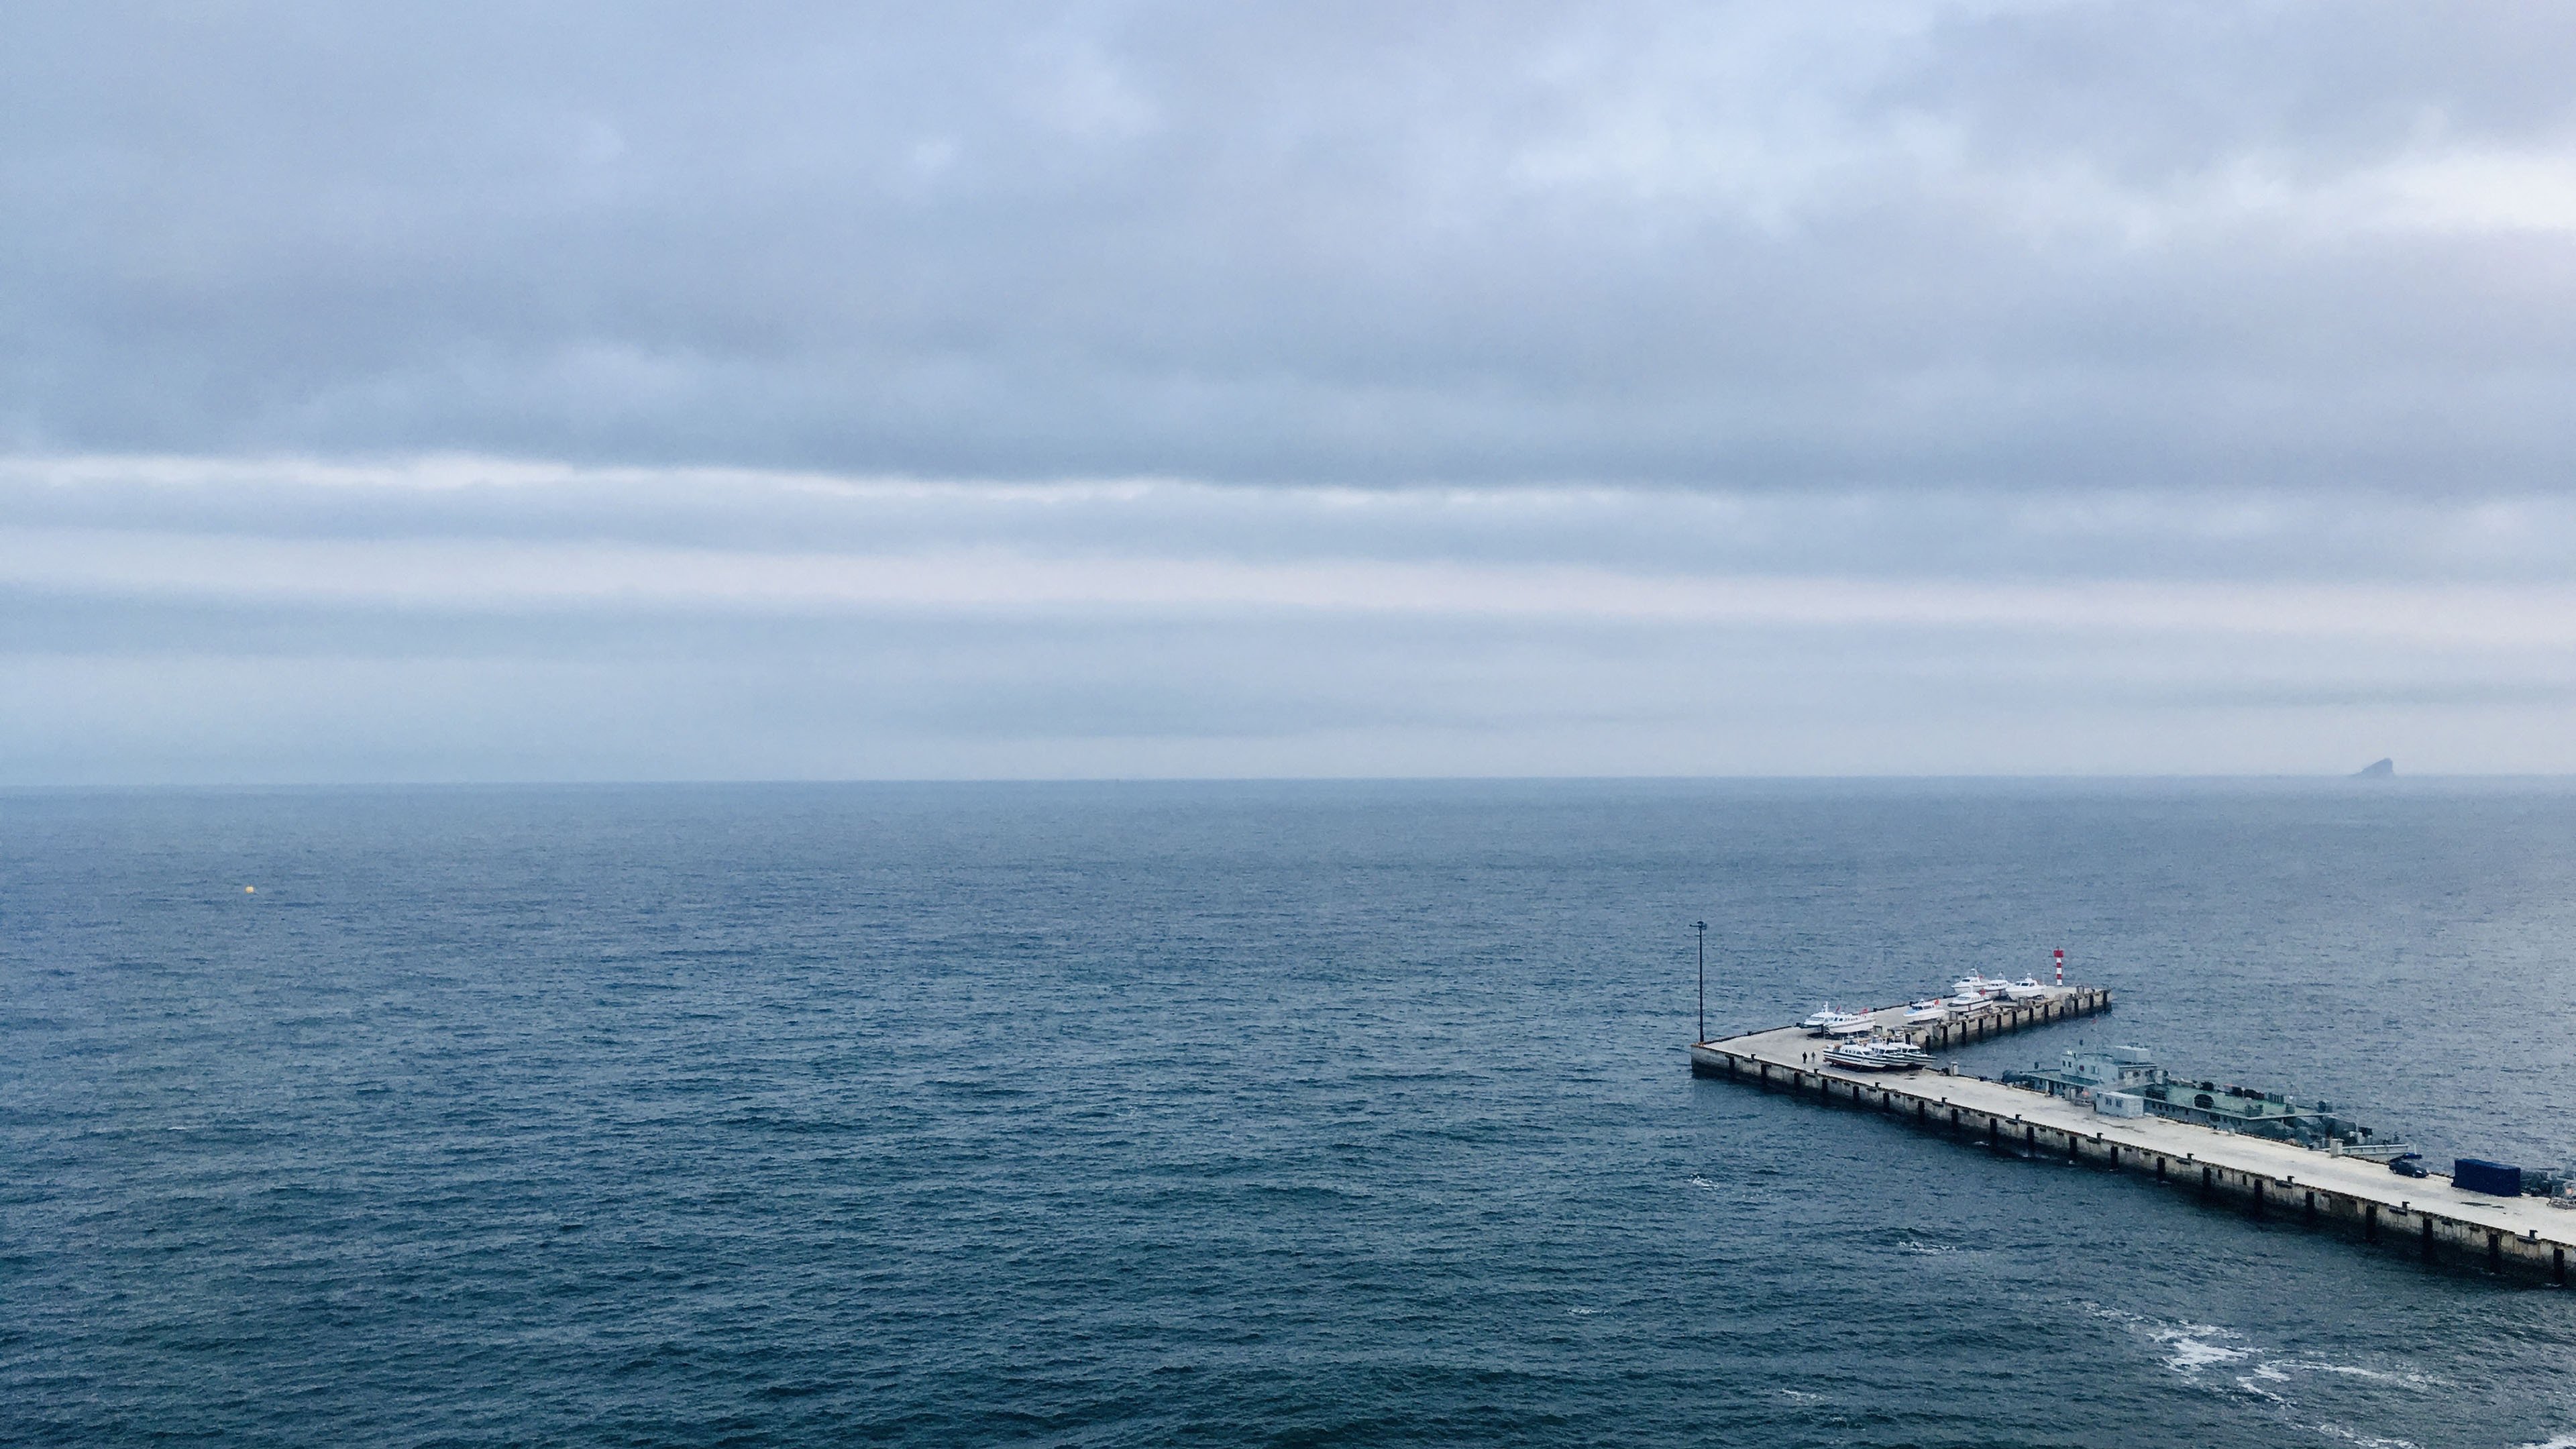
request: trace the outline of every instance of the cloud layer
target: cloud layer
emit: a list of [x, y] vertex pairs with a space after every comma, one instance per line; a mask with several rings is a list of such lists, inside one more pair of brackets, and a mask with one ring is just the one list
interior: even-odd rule
[[2576, 770], [2576, 88], [2576, 11], [2338, 3], [1370, 4], [451, 4], [425, 8], [104, 3], [21, 6], [0, 69], [0, 782], [1001, 775], [2319, 771], [2395, 753], [2408, 770]]
[[22, 451], [470, 452], [647, 465], [689, 464], [1010, 479], [1147, 475], [1295, 484], [1564, 483], [1761, 488], [2354, 487], [2511, 492], [2565, 487], [2576, 446], [2576, 156], [2564, 66], [2576, 19], [2548, 8], [2170, 4], [938, 6], [463, 5], [404, 15], [321, 6], [55, 6], [21, 19], [0, 63], [9, 245], [0, 254], [0, 419]]
[[1114, 481], [1025, 485], [415, 459], [395, 466], [93, 457], [0, 465], [0, 649], [15, 686], [0, 713], [0, 754], [17, 780], [1507, 774], [2317, 772], [2396, 752], [2415, 770], [2567, 770], [2576, 690], [2576, 588], [2554, 564], [2576, 540], [2576, 499], [1977, 493], [1716, 494], [1609, 488], [1359, 489]]

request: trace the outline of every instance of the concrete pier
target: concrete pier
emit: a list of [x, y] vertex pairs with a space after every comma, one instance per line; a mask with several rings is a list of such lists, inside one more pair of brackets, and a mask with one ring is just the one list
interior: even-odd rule
[[[2576, 1211], [2554, 1209], [2537, 1197], [2504, 1198], [2459, 1190], [2444, 1175], [2415, 1180], [2393, 1174], [2381, 1163], [2158, 1117], [2104, 1118], [2077, 1101], [1942, 1071], [1854, 1072], [1823, 1064], [1828, 1042], [1791, 1026], [1691, 1046], [1693, 1074], [1812, 1096], [1828, 1104], [1884, 1113], [1918, 1128], [2036, 1155], [2044, 1154], [2126, 1171], [2255, 1217], [2351, 1230], [2364, 1240], [2434, 1260], [2469, 1264], [2565, 1285], [2576, 1250]], [[2108, 1009], [2109, 991], [2062, 987], [2044, 1001], [2023, 1004], [2016, 1024], [1921, 1044], [1928, 1050]], [[1904, 1035], [1901, 1006], [1874, 1013], [1890, 1035]]]
[[1903, 1023], [1904, 1006], [1873, 1010], [1873, 1028], [1911, 1042], [1927, 1051], [1950, 1049], [1994, 1036], [2106, 1011], [2113, 1005], [2112, 992], [2103, 988], [2049, 988], [2046, 996], [2024, 1002], [1993, 1002], [1983, 1010], [1965, 1016], [1954, 1014], [1944, 1022], [1910, 1026]]

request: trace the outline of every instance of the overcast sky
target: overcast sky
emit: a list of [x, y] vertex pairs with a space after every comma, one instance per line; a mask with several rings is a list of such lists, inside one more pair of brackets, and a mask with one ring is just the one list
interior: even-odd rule
[[0, 783], [1114, 775], [2338, 773], [2390, 754], [2406, 772], [2576, 771], [2576, 9], [2358, 4], [778, 5], [36, 4], [0, 20]]

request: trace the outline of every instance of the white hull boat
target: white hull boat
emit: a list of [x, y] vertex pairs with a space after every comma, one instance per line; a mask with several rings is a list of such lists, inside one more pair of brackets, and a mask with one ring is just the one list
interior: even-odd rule
[[1932, 1057], [1911, 1043], [1894, 1040], [1872, 1040], [1835, 1046], [1824, 1054], [1828, 1064], [1853, 1070], [1870, 1071], [1894, 1071], [1915, 1070], [1932, 1065]]
[[1870, 1026], [1870, 1014], [1839, 1011], [1827, 1007], [1801, 1021], [1800, 1026], [1814, 1035], [1833, 1036], [1866, 1032]]

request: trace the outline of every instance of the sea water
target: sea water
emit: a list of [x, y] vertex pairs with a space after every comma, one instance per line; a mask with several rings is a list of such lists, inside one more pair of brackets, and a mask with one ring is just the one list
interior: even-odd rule
[[1993, 1152], [1687, 1073], [1702, 918], [1712, 1034], [1921, 994], [1969, 971], [2039, 975], [2063, 945], [2071, 980], [2118, 990], [2113, 1014], [1986, 1043], [1963, 1059], [1985, 1073], [2085, 1044], [2142, 1044], [2178, 1070], [2317, 1097], [2427, 1151], [2560, 1166], [2576, 1155], [2576, 793], [2561, 785], [2389, 781], [2301, 784], [1129, 784], [0, 794], [0, 1437], [12, 1443], [535, 1444], [2526, 1445], [2576, 1434], [2576, 1297], [2203, 1206], [2129, 1176]]

